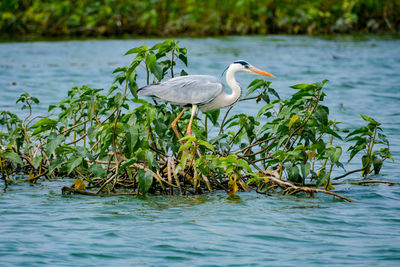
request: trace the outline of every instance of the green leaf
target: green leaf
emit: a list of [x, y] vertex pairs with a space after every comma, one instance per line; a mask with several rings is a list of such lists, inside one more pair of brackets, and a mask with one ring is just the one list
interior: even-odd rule
[[128, 128], [126, 130], [126, 136], [127, 144], [129, 151], [133, 152], [134, 149], [137, 143], [139, 138], [139, 134], [138, 130], [139, 126], [137, 125], [133, 125], [135, 126], [128, 126]]
[[359, 128], [355, 130], [354, 130], [347, 135], [346, 138], [347, 140], [350, 136], [355, 135], [361, 133], [365, 133], [369, 131], [370, 130], [366, 127], [364, 126]]
[[33, 160], [33, 165], [36, 170], [39, 166], [42, 160], [42, 156], [36, 156], [38, 157], [34, 157]]
[[215, 152], [215, 150], [213, 146], [209, 143], [203, 140], [199, 140], [198, 142], [200, 146], [201, 145], [206, 147], [213, 152]]
[[180, 170], [184, 170], [186, 165], [187, 160], [189, 159], [190, 155], [189, 153], [184, 153], [182, 156], [180, 161], [175, 170], [176, 175]]
[[336, 146], [336, 147], [332, 149], [332, 151], [330, 155], [330, 160], [334, 163], [338, 162], [342, 153], [342, 148], [338, 146]]
[[72, 156], [69, 160], [68, 164], [67, 165], [67, 169], [68, 175], [77, 167], [82, 164], [83, 158], [81, 157]]
[[268, 104], [261, 108], [258, 113], [256, 119], [258, 120], [261, 115], [262, 115], [267, 111], [272, 108], [273, 108], [274, 105], [271, 103], [272, 104]]
[[5, 152], [3, 155], [5, 158], [14, 163], [19, 165], [23, 165], [23, 162], [21, 158], [17, 153], [13, 152]]
[[90, 126], [87, 130], [87, 135], [90, 141], [93, 141], [95, 139], [97, 131], [96, 125], [94, 125]]
[[127, 51], [125, 54], [126, 55], [138, 53], [145, 52], [148, 50], [148, 47], [143, 45], [143, 46], [133, 48]]
[[126, 72], [127, 68], [125, 67], [117, 67], [112, 73], [114, 74], [118, 72]]
[[251, 169], [251, 168], [247, 162], [241, 159], [239, 159], [238, 162], [240, 166], [244, 169], [245, 169], [249, 172], [253, 171]]
[[374, 172], [376, 175], [379, 174], [380, 171], [383, 164], [383, 160], [380, 157], [376, 156], [375, 156], [373, 160], [373, 164]]
[[207, 114], [208, 120], [209, 118], [211, 122], [212, 122], [214, 126], [218, 126], [218, 120], [220, 113], [220, 109], [217, 109], [215, 110], [204, 112]]
[[32, 124], [32, 128], [37, 128], [42, 126], [42, 127], [44, 126], [49, 127], [53, 127], [57, 125], [58, 121], [48, 118], [44, 118], [40, 120], [33, 125]]
[[280, 99], [280, 97], [278, 93], [277, 93], [275, 89], [271, 88], [268, 88], [268, 93], [270, 93], [274, 95], [277, 99]]
[[62, 165], [64, 161], [62, 157], [57, 157], [57, 158], [51, 161], [50, 163], [49, 170], [49, 174], [53, 173], [53, 171], [57, 168], [61, 167], [61, 165]]
[[376, 126], [382, 125], [381, 124], [370, 117], [366, 116], [362, 114], [360, 114], [362, 118], [366, 121], [367, 121], [373, 125]]
[[193, 143], [189, 141], [185, 143], [179, 147], [178, 154], [179, 154], [183, 151], [187, 149], [188, 149], [194, 145], [191, 144]]
[[129, 66], [129, 70], [131, 71], [135, 70], [138, 65], [139, 67], [139, 65], [145, 58], [144, 54], [143, 53], [139, 53], [133, 60]]
[[146, 171], [146, 172], [142, 169], [141, 168], [138, 172], [137, 176], [138, 176], [140, 190], [142, 194], [146, 194], [150, 188], [152, 184], [153, 180], [153, 173], [149, 170]]
[[187, 56], [185, 54], [181, 53], [180, 53], [178, 57], [187, 67]]
[[118, 175], [128, 167], [137, 161], [137, 159], [135, 158], [133, 158], [127, 161], [122, 165], [118, 171], [117, 175]]
[[315, 88], [315, 86], [311, 84], [298, 84], [296, 85], [290, 86], [291, 88], [296, 89], [304, 90], [313, 89]]
[[367, 175], [369, 172], [371, 165], [372, 162], [371, 161], [368, 155], [363, 155], [362, 158], [362, 164], [363, 170], [362, 172], [363, 176], [367, 176]]
[[107, 174], [103, 167], [101, 166], [103, 165], [98, 164], [94, 164], [89, 167], [89, 171], [95, 175], [97, 177], [103, 178], [107, 176]]
[[323, 125], [327, 125], [328, 123], [328, 119], [329, 109], [327, 107], [323, 106], [318, 106], [315, 111], [314, 113], [317, 120], [321, 122]]
[[304, 164], [301, 164], [301, 172], [304, 179], [310, 174], [311, 168], [311, 164], [308, 162]]
[[47, 155], [50, 156], [52, 156], [51, 155], [61, 143], [63, 143], [65, 139], [65, 137], [66, 136], [62, 135], [57, 136], [57, 134], [53, 132], [51, 132], [47, 140], [46, 149]]

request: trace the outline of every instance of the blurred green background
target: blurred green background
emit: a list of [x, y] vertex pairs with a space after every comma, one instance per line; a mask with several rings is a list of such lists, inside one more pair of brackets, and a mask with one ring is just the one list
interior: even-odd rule
[[400, 28], [400, 0], [312, 0], [308, 1], [304, 0], [293, 1], [287, 0], [205, 0], [201, 1], [189, 0], [141, 0], [137, 1], [111, 0], [2, 0], [0, 6], [0, 35], [4, 38], [37, 37], [68, 37], [140, 35], [147, 36], [170, 36], [174, 35], [189, 36], [202, 36], [282, 33], [289, 34], [369, 33], [391, 33], [398, 32]]

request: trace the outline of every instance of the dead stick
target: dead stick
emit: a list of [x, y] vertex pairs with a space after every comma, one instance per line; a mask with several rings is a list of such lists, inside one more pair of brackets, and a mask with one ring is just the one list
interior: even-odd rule
[[[172, 184], [171, 166], [171, 157], [168, 157], [167, 162], [167, 168], [168, 182]], [[170, 195], [173, 195], [173, 189], [174, 188], [170, 187]]]
[[171, 158], [171, 170], [172, 172], [176, 183], [179, 191], [182, 196], [184, 193], [181, 188], [179, 178], [177, 174], [176, 175], [175, 166], [174, 160], [175, 159]]
[[327, 191], [327, 190], [304, 187], [297, 186], [289, 182], [285, 181], [276, 178], [274, 177], [279, 177], [277, 172], [275, 171], [263, 171], [264, 174], [268, 175], [268, 179], [272, 180], [275, 183], [279, 184], [283, 186], [289, 187], [295, 190], [298, 190], [303, 191], [307, 193], [313, 193], [315, 192], [329, 194], [345, 200], [352, 203], [356, 202], [346, 197], [331, 191]]

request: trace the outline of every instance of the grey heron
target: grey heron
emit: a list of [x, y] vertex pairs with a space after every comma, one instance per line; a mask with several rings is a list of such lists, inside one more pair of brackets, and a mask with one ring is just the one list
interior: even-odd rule
[[245, 61], [239, 60], [229, 65], [226, 71], [226, 81], [233, 92], [230, 94], [224, 91], [224, 84], [220, 82], [217, 77], [206, 75], [190, 75], [177, 77], [158, 83], [151, 84], [138, 89], [137, 94], [140, 96], [149, 96], [156, 100], [165, 102], [184, 107], [181, 112], [172, 123], [172, 128], [180, 141], [180, 137], [176, 127], [177, 122], [189, 106], [192, 107], [191, 117], [187, 129], [187, 134], [192, 135], [191, 129], [193, 118], [198, 107], [203, 111], [213, 110], [234, 105], [240, 99], [242, 92], [242, 88], [235, 78], [235, 72], [253, 73], [271, 77], [275, 77], [274, 75], [254, 67]]

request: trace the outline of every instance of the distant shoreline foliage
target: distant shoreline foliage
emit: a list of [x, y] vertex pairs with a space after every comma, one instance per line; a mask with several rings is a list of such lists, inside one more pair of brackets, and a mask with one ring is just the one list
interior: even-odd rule
[[[24, 119], [6, 110], [0, 111], [0, 173], [6, 187], [16, 179], [21, 179], [34, 183], [40, 179], [55, 179], [63, 177], [76, 177], [74, 187], [63, 187], [63, 192], [108, 196], [122, 194], [144, 195], [148, 192], [154, 194], [196, 194], [208, 191], [223, 190], [234, 196], [238, 190], [253, 190], [265, 194], [280, 192], [287, 195], [303, 192], [312, 195], [319, 192], [336, 196], [351, 202], [351, 200], [332, 191], [337, 180], [358, 172], [360, 177], [367, 177], [372, 173], [379, 174], [384, 161], [392, 158], [387, 140], [378, 122], [367, 116], [361, 115], [366, 124], [351, 131], [339, 128], [340, 123], [330, 118], [328, 107], [322, 104], [326, 95], [322, 90], [326, 81], [291, 86], [294, 92], [288, 99], [281, 99], [277, 91], [270, 86], [272, 82], [257, 78], [250, 83], [242, 101], [251, 101], [260, 108], [256, 114], [241, 113], [233, 115], [229, 112], [234, 107], [197, 114], [192, 130], [194, 135], [183, 136], [191, 113], [184, 114], [177, 125], [182, 137], [182, 146], [171, 128], [171, 123], [180, 112], [180, 108], [166, 103], [152, 103], [137, 97], [137, 68], [145, 68], [147, 84], [186, 73], [181, 67], [187, 65], [187, 51], [173, 40], [167, 40], [151, 47], [141, 46], [130, 49], [126, 54], [133, 58], [130, 64], [114, 70], [115, 80], [108, 92], [101, 89], [93, 89], [86, 86], [72, 88], [64, 100], [48, 107], [48, 116], [33, 116], [31, 107], [39, 103], [39, 99], [26, 93], [22, 94], [17, 102], [26, 113]], [[359, 169], [347, 170], [344, 163], [356, 158], [357, 153], [360, 160]], [[341, 146], [344, 141], [348, 143], [348, 160]], [[355, 183], [391, 182], [363, 179]], [[341, 170], [342, 175], [334, 177], [339, 171], [334, 170]]]
[[293, 1], [285, 0], [207, 0], [203, 1], [185, 0], [140, 0], [136, 1], [114, 0], [84, 0], [80, 1], [62, 0], [47, 1], [43, 0], [9, 0], [0, 2], [0, 35], [14, 38], [27, 36], [42, 37], [65, 37], [141, 35], [148, 36], [171, 36], [175, 35], [190, 36], [204, 36], [284, 33], [289, 34], [369, 33], [394, 33], [400, 31], [400, 2], [396, 0], [385, 0], [381, 1], [367, 0], [314, 0], [310, 1], [304, 0]]

